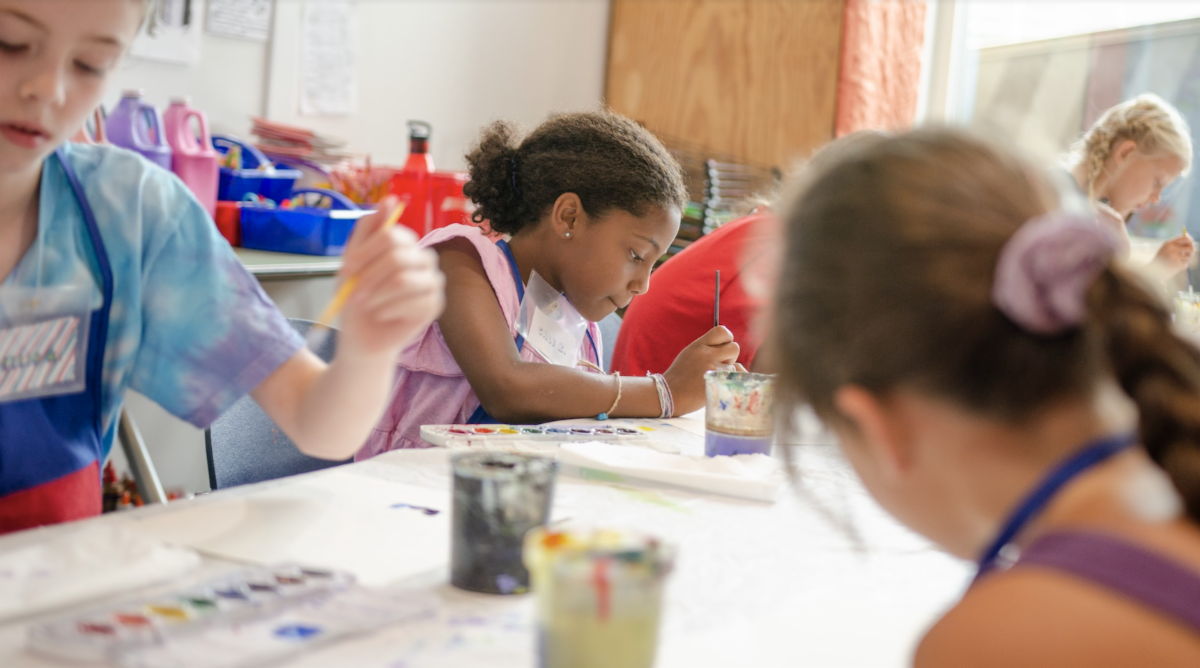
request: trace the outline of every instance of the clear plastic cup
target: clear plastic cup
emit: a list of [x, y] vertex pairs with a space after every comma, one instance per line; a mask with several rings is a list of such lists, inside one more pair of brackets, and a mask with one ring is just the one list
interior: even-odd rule
[[1180, 332], [1192, 335], [1200, 335], [1200, 294], [1190, 290], [1177, 292], [1174, 307], [1174, 316], [1175, 324]]
[[580, 530], [558, 531], [540, 528], [529, 531], [525, 543], [525, 561], [531, 573], [538, 611], [538, 665], [542, 668], [651, 668], [655, 661], [665, 579], [673, 567], [674, 552], [654, 538], [612, 530]]
[[705, 454], [710, 457], [725, 455], [750, 454], [770, 454], [774, 435], [774, 377], [770, 375], [732, 371], [710, 371], [705, 374], [706, 388], [706, 431]]
[[532, 528], [545, 525], [550, 517], [557, 465], [554, 460], [497, 452], [468, 452], [452, 456], [453, 484], [451, 584], [465, 590], [497, 594], [521, 594], [529, 590], [529, 574], [522, 560], [523, 537]]

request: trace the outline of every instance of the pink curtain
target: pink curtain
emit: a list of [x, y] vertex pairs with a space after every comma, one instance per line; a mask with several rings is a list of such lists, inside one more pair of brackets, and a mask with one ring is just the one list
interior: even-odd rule
[[910, 128], [915, 118], [921, 69], [921, 57], [926, 21], [926, 2], [922, 0], [846, 0], [835, 128], [836, 137], [866, 129], [897, 130]]

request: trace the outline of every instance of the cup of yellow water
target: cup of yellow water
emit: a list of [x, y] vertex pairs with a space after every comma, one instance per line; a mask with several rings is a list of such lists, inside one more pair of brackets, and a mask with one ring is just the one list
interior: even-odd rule
[[674, 551], [654, 538], [629, 532], [595, 529], [558, 530], [540, 527], [530, 531], [525, 538], [524, 559], [530, 574], [538, 610], [538, 664], [540, 668], [651, 668], [655, 660], [663, 597], [664, 582], [674, 564]]
[[1175, 325], [1181, 333], [1192, 335], [1200, 335], [1200, 294], [1190, 289], [1186, 291], [1178, 291], [1174, 306], [1174, 315]]

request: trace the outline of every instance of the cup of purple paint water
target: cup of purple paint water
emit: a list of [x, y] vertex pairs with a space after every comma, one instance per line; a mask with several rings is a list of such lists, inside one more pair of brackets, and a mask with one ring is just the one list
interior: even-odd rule
[[529, 530], [546, 525], [550, 517], [557, 466], [555, 460], [497, 452], [468, 452], [452, 455], [453, 485], [451, 556], [451, 584], [465, 590], [496, 594], [520, 594], [529, 591], [529, 573], [522, 560], [523, 539]]
[[711, 457], [744, 454], [770, 454], [774, 435], [774, 377], [770, 375], [735, 371], [710, 371], [705, 374], [706, 388], [706, 426], [705, 455]]

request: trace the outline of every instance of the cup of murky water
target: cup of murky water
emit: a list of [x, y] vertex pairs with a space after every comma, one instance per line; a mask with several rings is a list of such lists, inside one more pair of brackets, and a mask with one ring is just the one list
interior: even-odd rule
[[770, 454], [774, 435], [774, 377], [770, 375], [735, 371], [710, 371], [705, 374], [706, 390], [706, 431], [705, 454], [710, 457], [743, 454]]
[[451, 585], [467, 590], [495, 594], [520, 594], [529, 590], [529, 577], [522, 558], [523, 540], [529, 529], [547, 524], [551, 512], [557, 465], [555, 460], [497, 452], [456, 453], [451, 458], [454, 479], [451, 546]]
[[652, 668], [655, 658], [663, 598], [664, 581], [674, 565], [674, 551], [654, 538], [624, 531], [584, 529], [559, 530], [538, 527], [526, 535], [524, 556], [537, 602], [538, 622], [538, 665], [542, 668]]

